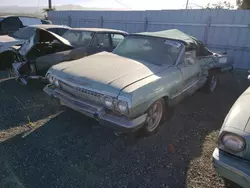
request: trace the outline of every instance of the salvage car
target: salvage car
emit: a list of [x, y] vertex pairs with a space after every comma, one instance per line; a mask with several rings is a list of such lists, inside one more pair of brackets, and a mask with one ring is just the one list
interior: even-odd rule
[[50, 32], [45, 30], [39, 29], [35, 35], [21, 47], [19, 51], [17, 51], [17, 58], [13, 61], [8, 64], [13, 66], [13, 70], [17, 76], [17, 78], [22, 84], [27, 84], [29, 80], [34, 79], [46, 80], [45, 75], [50, 67], [64, 61], [74, 60], [96, 53], [103, 51], [111, 52], [124, 38], [128, 34], [125, 32], [116, 30], [100, 28], [78, 28], [76, 29], [70, 29], [61, 37]]
[[40, 18], [24, 16], [0, 16], [0, 35], [7, 35], [11, 34], [15, 32], [19, 29], [30, 25], [41, 24], [51, 24], [51, 21], [47, 20], [40, 19]]
[[51, 67], [47, 73], [47, 77], [50, 82], [44, 89], [47, 94], [59, 100], [62, 105], [65, 105], [88, 116], [95, 118], [102, 124], [112, 128], [116, 131], [125, 133], [132, 132], [143, 132], [147, 135], [154, 133], [168, 114], [168, 109], [186, 96], [191, 94], [201, 88], [208, 92], [213, 92], [217, 85], [218, 75], [224, 71], [232, 69], [232, 63], [229, 57], [211, 52], [198, 40], [178, 30], [172, 30], [133, 34], [128, 35], [117, 47], [112, 53], [102, 52], [88, 57], [62, 63]]
[[218, 174], [222, 176], [225, 180], [226, 185], [233, 188], [241, 186], [241, 187], [248, 188], [250, 187], [250, 113], [249, 109], [250, 99], [250, 86], [236, 101], [227, 115], [225, 119], [219, 134], [219, 138], [218, 147], [214, 150], [213, 155], [213, 160], [214, 166]]
[[71, 28], [67, 26], [55, 25], [49, 24], [51, 25], [45, 25], [39, 24], [41, 25], [33, 25], [22, 28], [12, 34], [8, 35], [4, 35], [0, 36], [0, 70], [6, 69], [11, 67], [6, 65], [8, 64], [8, 60], [13, 59], [16, 52], [16, 48], [20, 47], [23, 43], [28, 40], [35, 34], [37, 29], [42, 28], [40, 29], [45, 29], [49, 31], [53, 32], [61, 36], [68, 30]]

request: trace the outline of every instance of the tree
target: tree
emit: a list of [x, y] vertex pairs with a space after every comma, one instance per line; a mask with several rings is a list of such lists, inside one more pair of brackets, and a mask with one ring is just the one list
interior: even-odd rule
[[238, 7], [238, 9], [250, 9], [250, 0], [236, 0], [236, 3]]
[[224, 1], [225, 2], [220, 1], [220, 2], [212, 4], [208, 3], [206, 7], [204, 8], [209, 9], [234, 9], [234, 7], [230, 2]]

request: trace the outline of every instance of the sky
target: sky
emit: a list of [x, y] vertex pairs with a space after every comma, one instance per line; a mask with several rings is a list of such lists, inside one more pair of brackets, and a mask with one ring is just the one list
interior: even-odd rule
[[[132, 9], [166, 9], [181, 9], [185, 8], [185, 5], [187, 0], [52, 0], [52, 2], [53, 6], [58, 5], [73, 4], [80, 5], [85, 7], [106, 8], [127, 8], [128, 7]], [[34, 7], [47, 6], [48, 2], [48, 0], [0, 0], [1, 2], [0, 6], [10, 6], [14, 5], [19, 6], [30, 6]], [[190, 8], [198, 8], [202, 6], [206, 6], [209, 3], [215, 3], [219, 1], [226, 1], [224, 0], [189, 0], [189, 4]], [[236, 2], [236, 0], [226, 0], [229, 2], [233, 5], [235, 6]], [[119, 1], [120, 3], [116, 2]]]

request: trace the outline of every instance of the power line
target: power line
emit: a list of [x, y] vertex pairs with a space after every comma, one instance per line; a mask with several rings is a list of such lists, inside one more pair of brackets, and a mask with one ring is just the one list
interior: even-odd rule
[[117, 0], [113, 0], [123, 6], [128, 8], [130, 9], [132, 8], [128, 6]]

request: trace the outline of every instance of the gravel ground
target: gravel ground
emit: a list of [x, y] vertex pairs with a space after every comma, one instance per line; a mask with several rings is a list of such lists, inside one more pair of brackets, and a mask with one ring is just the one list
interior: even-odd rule
[[64, 110], [42, 92], [40, 87], [36, 88], [18, 85], [14, 80], [0, 80], [0, 187], [8, 188], [61, 187], [141, 187], [160, 187], [179, 188], [186, 187], [203, 188], [217, 188], [224, 187], [224, 183], [216, 174], [212, 166], [211, 159], [212, 152], [216, 146], [217, 136], [222, 123], [231, 106], [240, 94], [245, 90], [248, 85], [245, 74], [234, 73], [233, 75], [226, 74], [221, 77], [219, 86], [213, 94], [206, 94], [199, 92], [188, 98], [176, 107], [174, 117], [163, 125], [159, 132], [151, 137], [143, 138], [137, 138], [131, 135], [127, 136], [116, 137], [110, 129], [101, 126], [95, 121], [71, 110]]

